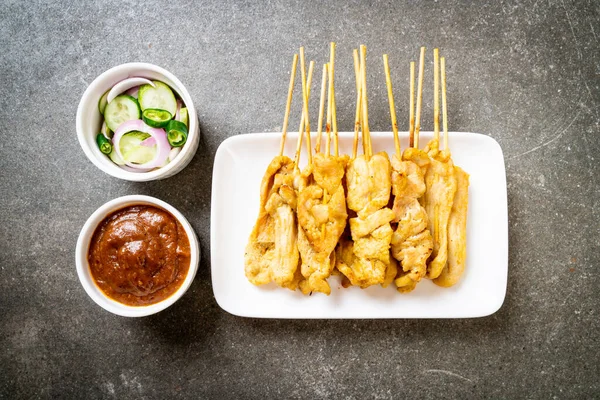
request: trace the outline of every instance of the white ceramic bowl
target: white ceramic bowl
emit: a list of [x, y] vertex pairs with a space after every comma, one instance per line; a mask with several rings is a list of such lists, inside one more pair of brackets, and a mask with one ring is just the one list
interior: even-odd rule
[[[76, 129], [80, 144], [87, 157], [100, 169], [108, 174], [121, 179], [132, 181], [149, 181], [167, 178], [181, 171], [192, 159], [197, 149], [199, 142], [199, 128], [196, 110], [190, 95], [182, 83], [172, 74], [163, 68], [147, 63], [127, 63], [112, 68], [98, 76], [89, 86], [83, 94], [78, 107], [76, 119]], [[101, 115], [98, 110], [98, 101], [104, 93], [117, 83], [129, 77], [136, 76], [163, 81], [178, 93], [188, 109], [189, 121], [189, 131], [187, 141], [178, 155], [174, 160], [165, 166], [149, 172], [131, 172], [123, 169], [116, 165], [105, 155], [101, 153], [96, 143], [96, 137], [100, 130], [101, 124]]]
[[[117, 315], [129, 317], [141, 317], [157, 313], [172, 305], [188, 290], [196, 274], [200, 258], [200, 251], [198, 239], [192, 227], [183, 215], [176, 209], [167, 203], [154, 197], [139, 195], [130, 195], [117, 198], [106, 203], [95, 211], [88, 219], [82, 229], [77, 242], [75, 258], [77, 271], [80, 281], [88, 295], [99, 305], [106, 310]], [[134, 205], [151, 205], [165, 210], [172, 214], [182, 225], [190, 242], [190, 264], [187, 276], [178, 290], [169, 297], [162, 301], [148, 306], [129, 306], [118, 302], [108, 297], [96, 286], [89, 267], [88, 256], [90, 241], [97, 227], [109, 214], [126, 207]]]

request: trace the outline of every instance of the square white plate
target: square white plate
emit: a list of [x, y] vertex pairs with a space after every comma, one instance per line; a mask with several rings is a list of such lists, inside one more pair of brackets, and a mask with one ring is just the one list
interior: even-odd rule
[[[467, 238], [467, 263], [465, 272], [458, 284], [450, 288], [441, 288], [427, 280], [422, 281], [412, 293], [399, 294], [392, 285], [385, 289], [375, 286], [363, 290], [357, 287], [343, 288], [338, 277], [328, 279], [333, 290], [330, 296], [317, 293], [310, 296], [278, 287], [274, 284], [257, 287], [248, 282], [244, 273], [244, 249], [258, 213], [260, 183], [266, 167], [279, 150], [280, 135], [276, 133], [247, 134], [230, 137], [221, 144], [215, 156], [213, 175], [211, 215], [211, 260], [212, 282], [215, 298], [223, 309], [237, 316], [271, 318], [453, 318], [480, 317], [492, 314], [500, 308], [505, 298], [508, 267], [508, 223], [505, 166], [501, 148], [494, 139], [482, 134], [451, 132], [450, 145], [454, 162], [470, 174], [470, 181]], [[373, 133], [372, 138], [373, 152], [384, 150], [391, 154], [394, 150], [392, 133]], [[340, 153], [348, 154], [351, 150], [352, 133], [339, 133]], [[284, 154], [294, 157], [297, 134], [289, 133]], [[420, 135], [421, 147], [431, 138], [431, 133], [425, 132]], [[401, 144], [407, 146], [407, 133], [401, 133]], [[306, 164], [306, 152], [301, 155], [301, 165]]]

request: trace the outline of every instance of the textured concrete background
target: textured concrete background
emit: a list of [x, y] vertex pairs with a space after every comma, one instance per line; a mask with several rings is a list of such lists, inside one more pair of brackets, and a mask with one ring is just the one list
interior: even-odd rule
[[[170, 1], [87, 2], [81, 7], [57, 0], [41, 3], [3, 0], [0, 13], [0, 397], [79, 398], [413, 398], [583, 398], [600, 397], [599, 246], [600, 58], [600, 3], [594, 1], [466, 2], [273, 2], [201, 3]], [[372, 130], [389, 130], [385, 85], [378, 58], [389, 51], [396, 87], [400, 126], [406, 126], [407, 61], [417, 58], [419, 45], [439, 46], [448, 59], [450, 128], [488, 134], [497, 140], [504, 150], [507, 172], [510, 226], [510, 260], [508, 290], [504, 306], [492, 317], [470, 320], [265, 321], [233, 317], [218, 307], [211, 292], [209, 235], [212, 162], [218, 145], [227, 137], [247, 132], [277, 131], [280, 127], [292, 53], [303, 43], [309, 58], [324, 63], [329, 40], [338, 41], [337, 84], [340, 127], [347, 130], [352, 126], [354, 94], [351, 48], [367, 43], [371, 62], [369, 77]], [[185, 213], [202, 240], [203, 260], [191, 290], [169, 310], [145, 319], [125, 319], [104, 312], [87, 297], [77, 279], [74, 262], [75, 240], [85, 220], [98, 206], [115, 197], [136, 193], [158, 196]], [[139, 184], [120, 181], [102, 173], [86, 159], [75, 137], [75, 112], [86, 85], [107, 68], [129, 61], [148, 61], [170, 69], [188, 87], [198, 109], [203, 136], [197, 156], [183, 172], [165, 181]], [[425, 93], [424, 129], [431, 129], [431, 92]]]

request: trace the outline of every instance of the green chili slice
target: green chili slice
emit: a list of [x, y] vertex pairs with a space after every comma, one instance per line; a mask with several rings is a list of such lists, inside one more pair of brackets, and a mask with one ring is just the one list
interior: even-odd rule
[[113, 146], [110, 140], [105, 137], [102, 133], [101, 133], [97, 135], [96, 140], [97, 143], [99, 148], [102, 153], [108, 155], [112, 152]]
[[166, 128], [168, 143], [173, 147], [180, 147], [184, 145], [187, 139], [188, 134], [188, 130], [185, 124], [182, 122], [174, 120], [170, 120]]

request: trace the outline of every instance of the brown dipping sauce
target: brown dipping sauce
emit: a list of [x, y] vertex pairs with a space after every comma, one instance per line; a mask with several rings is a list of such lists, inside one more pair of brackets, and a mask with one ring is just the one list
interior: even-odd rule
[[96, 229], [91, 241], [88, 256], [91, 273], [97, 286], [110, 298], [129, 306], [143, 306], [157, 303], [167, 298], [177, 291], [185, 279], [190, 265], [190, 244], [184, 229], [174, 216], [162, 209], [153, 206], [139, 205], [124, 208], [113, 213], [104, 219]]

